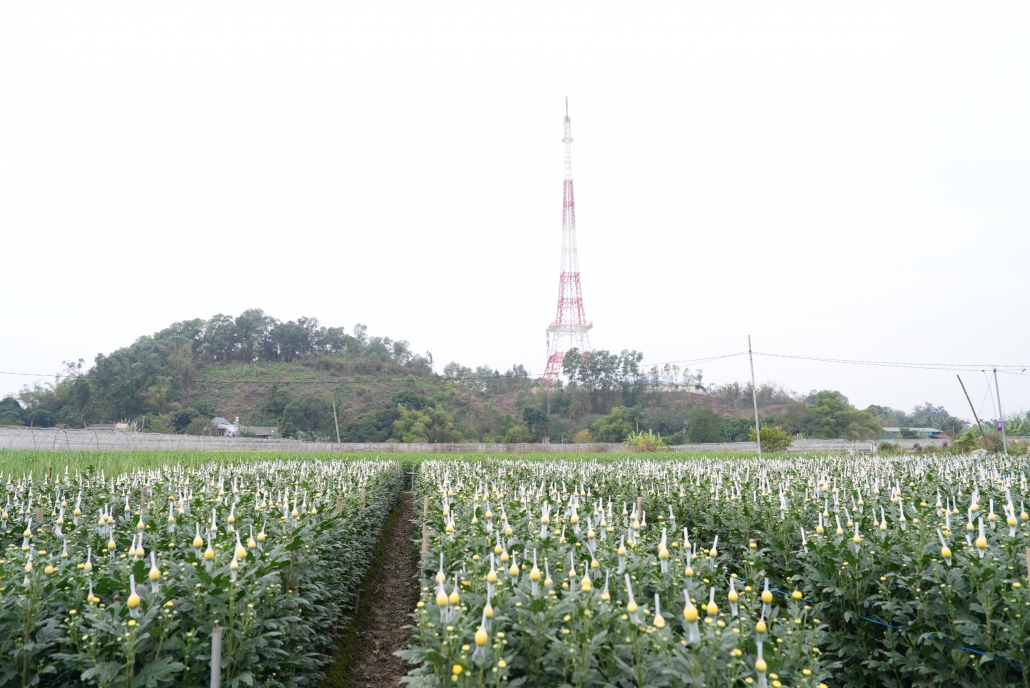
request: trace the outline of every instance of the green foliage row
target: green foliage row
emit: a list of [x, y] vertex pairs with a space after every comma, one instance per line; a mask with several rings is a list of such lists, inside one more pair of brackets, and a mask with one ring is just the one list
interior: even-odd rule
[[190, 465], [173, 464], [121, 473], [98, 470], [45, 473], [12, 480], [0, 489], [4, 507], [0, 519], [0, 685], [25, 686], [53, 683], [138, 687], [206, 685], [210, 674], [211, 632], [216, 625], [223, 628], [221, 676], [223, 686], [303, 686], [317, 683], [333, 649], [333, 628], [346, 622], [344, 608], [356, 589], [385, 520], [404, 484], [400, 463], [387, 461], [276, 461]]
[[[804, 459], [586, 462], [502, 460], [472, 463], [422, 462], [418, 489], [430, 502], [425, 521], [431, 544], [417, 621], [418, 643], [406, 656], [423, 663], [408, 680], [414, 685], [525, 685], [628, 686], [762, 684], [756, 646], [762, 641], [770, 679], [785, 685], [908, 686], [1024, 686], [1030, 683], [1030, 603], [1025, 552], [1030, 540], [1025, 457], [931, 456]], [[708, 625], [698, 640], [681, 613], [685, 591], [702, 618], [712, 588], [724, 626]], [[735, 574], [738, 611], [727, 615], [731, 575]], [[761, 635], [756, 624], [764, 612], [768, 630]], [[762, 600], [766, 577], [773, 596]], [[488, 630], [482, 651], [476, 633]], [[657, 621], [655, 593], [660, 601], [662, 621]], [[634, 597], [622, 577], [629, 573]]]

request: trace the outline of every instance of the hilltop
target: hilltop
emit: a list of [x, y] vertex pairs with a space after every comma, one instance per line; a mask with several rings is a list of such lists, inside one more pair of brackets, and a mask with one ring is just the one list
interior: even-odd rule
[[[45, 426], [124, 422], [144, 432], [212, 433], [212, 417], [239, 418], [242, 427], [274, 426], [279, 436], [326, 440], [346, 441], [522, 442], [535, 440], [620, 442], [630, 433], [649, 429], [676, 443], [746, 440], [753, 425], [752, 388], [735, 383], [704, 387], [700, 373], [669, 366], [642, 369], [643, 354], [633, 350], [565, 353], [564, 380], [550, 394], [518, 364], [503, 373], [488, 366], [467, 367], [453, 361], [435, 373], [432, 353], [416, 354], [405, 340], [369, 336], [365, 325], [355, 325], [349, 333], [342, 327], [323, 327], [315, 317], [282, 322], [255, 308], [234, 317], [223, 315], [179, 322], [109, 354], [97, 354], [92, 367], [85, 368], [83, 360], [67, 365], [59, 383], [24, 388], [18, 398], [0, 400], [0, 423]], [[791, 434], [812, 437], [875, 438], [884, 425], [932, 425], [953, 434], [961, 430], [962, 422], [929, 403], [908, 414], [885, 407], [854, 408], [841, 392], [823, 391], [800, 395], [773, 384], [758, 388], [758, 402], [765, 421], [780, 425]]]

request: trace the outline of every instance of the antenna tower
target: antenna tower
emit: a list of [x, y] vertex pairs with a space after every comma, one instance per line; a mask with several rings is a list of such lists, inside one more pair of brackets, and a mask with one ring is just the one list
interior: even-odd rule
[[[566, 111], [564, 122], [565, 175], [563, 189], [562, 238], [561, 268], [558, 301], [555, 320], [547, 327], [548, 359], [542, 383], [548, 387], [553, 387], [562, 370], [562, 361], [566, 351], [576, 347], [582, 354], [591, 351], [588, 334], [593, 324], [586, 319], [581, 286], [576, 236], [575, 208], [571, 161], [571, 122], [568, 112], [568, 100], [566, 97]], [[563, 347], [564, 342], [569, 346]]]

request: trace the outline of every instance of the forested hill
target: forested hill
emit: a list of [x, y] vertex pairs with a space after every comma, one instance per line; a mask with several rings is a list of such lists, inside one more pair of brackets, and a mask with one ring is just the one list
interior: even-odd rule
[[287, 406], [299, 401], [305, 414], [311, 415], [320, 401], [331, 401], [331, 391], [338, 391], [337, 403], [346, 404], [349, 397], [363, 398], [368, 406], [383, 405], [383, 397], [409, 379], [432, 382], [432, 357], [413, 353], [407, 341], [369, 336], [365, 325], [357, 324], [349, 334], [341, 327], [323, 327], [315, 317], [283, 322], [255, 308], [234, 317], [223, 315], [179, 322], [108, 355], [98, 354], [92, 367], [83, 371], [83, 360], [67, 365], [60, 383], [24, 390], [21, 397], [28, 408], [49, 410], [56, 422], [81, 427], [85, 424], [132, 421], [153, 431], [183, 431], [191, 419], [221, 414], [231, 418], [237, 416], [247, 425], [278, 425]]
[[[254, 308], [234, 317], [223, 315], [179, 322], [107, 355], [97, 355], [93, 365], [67, 364], [58, 383], [23, 388], [18, 397], [0, 400], [0, 423], [42, 426], [123, 423], [142, 431], [199, 434], [212, 433], [212, 417], [239, 418], [242, 426], [276, 427], [280, 437], [336, 440], [356, 442], [404, 441], [409, 442], [521, 442], [538, 440], [622, 442], [632, 432], [653, 431], [673, 442], [744, 441], [753, 427], [751, 385], [706, 385], [711, 393], [697, 394], [703, 373], [669, 366], [642, 369], [643, 354], [633, 350], [565, 353], [563, 379], [549, 397], [519, 364], [502, 373], [486, 365], [473, 369], [452, 361], [443, 367], [443, 375], [434, 372], [432, 355], [414, 353], [407, 341], [372, 335], [359, 323], [349, 333], [342, 327], [323, 327], [315, 317], [282, 322]], [[756, 393], [763, 417], [794, 436], [876, 438], [884, 425], [932, 425], [952, 434], [961, 430], [963, 422], [929, 403], [908, 414], [885, 407], [854, 408], [842, 393], [828, 390], [801, 395], [774, 385], [761, 385]]]

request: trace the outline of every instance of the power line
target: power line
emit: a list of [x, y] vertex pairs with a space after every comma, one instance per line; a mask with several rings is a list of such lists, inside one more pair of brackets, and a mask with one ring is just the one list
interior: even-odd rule
[[1004, 364], [963, 364], [941, 363], [898, 362], [884, 361], [856, 360], [781, 354], [753, 352], [759, 356], [845, 364], [903, 368], [938, 370], [947, 372], [951, 371], [980, 370], [988, 368], [1028, 369], [1030, 365]]

